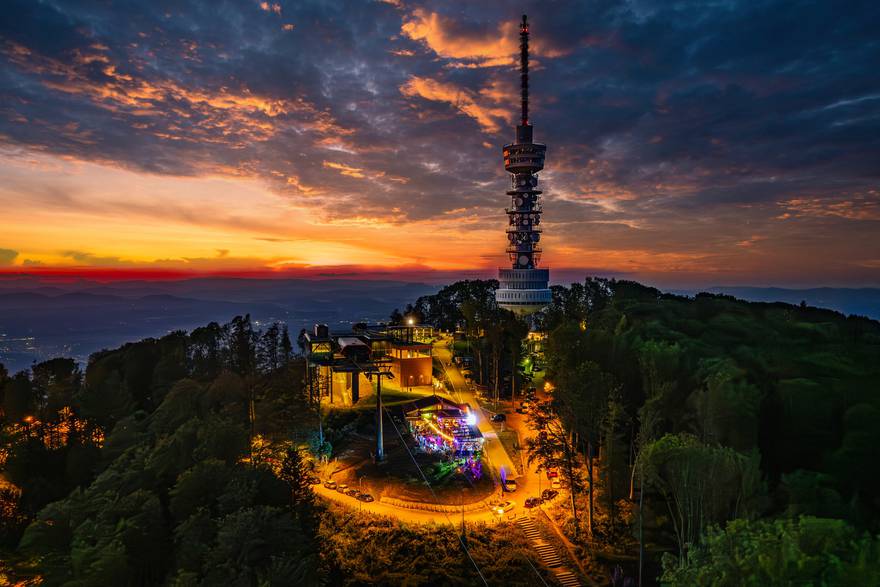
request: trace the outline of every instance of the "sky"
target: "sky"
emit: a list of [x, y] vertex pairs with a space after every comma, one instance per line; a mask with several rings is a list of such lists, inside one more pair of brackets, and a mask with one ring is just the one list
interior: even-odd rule
[[880, 4], [865, 1], [523, 1], [439, 2], [423, 1], [59, 1], [5, 0], [0, 21], [0, 272], [112, 276], [257, 275], [276, 276], [377, 275], [439, 280], [490, 274], [505, 263], [507, 179], [500, 148], [512, 139], [518, 113], [518, 20], [528, 12], [532, 36], [531, 114], [536, 140], [548, 144], [546, 169], [539, 176], [544, 195], [543, 263], [557, 282], [587, 274], [637, 279], [662, 286], [724, 285], [857, 286], [880, 284]]

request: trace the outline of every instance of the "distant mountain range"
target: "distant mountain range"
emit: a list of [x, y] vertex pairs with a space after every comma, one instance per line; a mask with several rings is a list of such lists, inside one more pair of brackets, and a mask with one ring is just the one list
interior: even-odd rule
[[[393, 280], [199, 278], [174, 281], [126, 281], [102, 283], [85, 279], [61, 281], [33, 276], [8, 276], [0, 278], [0, 360], [11, 372], [26, 368], [33, 362], [57, 356], [69, 356], [84, 363], [92, 352], [142, 338], [160, 336], [177, 329], [189, 330], [213, 321], [223, 323], [238, 315], [250, 314], [258, 326], [274, 321], [287, 322], [292, 335], [317, 323], [327, 323], [333, 328], [343, 329], [358, 321], [374, 322], [386, 319], [394, 308], [402, 308], [420, 296], [436, 292], [440, 286]], [[753, 287], [712, 287], [704, 290], [678, 290], [672, 292], [691, 296], [701, 291], [726, 294], [752, 301], [781, 301], [798, 305], [802, 300], [809, 305], [880, 319], [880, 288], [849, 289], [845, 288], [792, 289]]]
[[278, 321], [287, 322], [294, 337], [302, 328], [325, 322], [333, 328], [346, 328], [358, 321], [373, 322], [386, 319], [394, 308], [403, 307], [422, 295], [436, 292], [437, 287], [419, 283], [357, 280], [287, 280], [206, 278], [164, 282], [130, 281], [106, 284], [85, 280], [60, 283], [28, 278], [0, 279], [0, 360], [11, 372], [26, 368], [33, 362], [64, 355], [85, 362], [92, 352], [142, 338], [160, 336], [177, 329], [189, 330], [213, 321], [227, 322], [236, 315], [250, 314], [257, 325]]
[[792, 289], [772, 287], [726, 286], [717, 286], [699, 290], [681, 290], [672, 292], [687, 295], [693, 295], [701, 291], [731, 295], [744, 300], [762, 302], [784, 302], [797, 305], [803, 301], [810, 306], [833, 309], [847, 315], [858, 315], [880, 320], [880, 288], [840, 288], [826, 287], [803, 289]]

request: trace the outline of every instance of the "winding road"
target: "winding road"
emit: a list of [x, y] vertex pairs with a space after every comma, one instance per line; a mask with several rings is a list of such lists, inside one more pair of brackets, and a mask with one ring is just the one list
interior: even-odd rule
[[[545, 482], [542, 487], [541, 479], [534, 466], [524, 466], [524, 475], [519, 475], [512, 459], [502, 444], [487, 412], [482, 409], [476, 395], [469, 388], [460, 370], [452, 363], [452, 352], [449, 346], [449, 339], [445, 339], [434, 345], [434, 355], [443, 366], [452, 387], [451, 399], [459, 403], [466, 403], [473, 407], [477, 416], [476, 425], [485, 439], [484, 449], [495, 484], [497, 498], [501, 497], [501, 470], [504, 469], [506, 479], [514, 478], [517, 482], [517, 491], [504, 493], [504, 499], [513, 500], [516, 504], [514, 510], [504, 515], [506, 519], [512, 520], [527, 511], [522, 507], [526, 497], [540, 495], [540, 489], [549, 487]], [[316, 484], [313, 488], [317, 495], [345, 506], [372, 513], [391, 517], [410, 522], [443, 524], [460, 522], [462, 515], [460, 510], [443, 512], [397, 506], [379, 501], [363, 502]], [[517, 432], [521, 447], [533, 433], [526, 425], [526, 416], [510, 411], [507, 415], [506, 427]], [[464, 512], [465, 522], [496, 522], [500, 517], [486, 507]], [[420, 507], [430, 508], [432, 504], [424, 503]]]

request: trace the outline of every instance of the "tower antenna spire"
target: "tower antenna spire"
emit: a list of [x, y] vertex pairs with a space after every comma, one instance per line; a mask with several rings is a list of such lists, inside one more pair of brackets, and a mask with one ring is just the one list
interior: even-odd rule
[[522, 110], [521, 125], [526, 126], [529, 120], [528, 104], [529, 84], [528, 73], [529, 51], [529, 29], [527, 19], [527, 15], [523, 15], [520, 30], [520, 54], [521, 86], [521, 106]]

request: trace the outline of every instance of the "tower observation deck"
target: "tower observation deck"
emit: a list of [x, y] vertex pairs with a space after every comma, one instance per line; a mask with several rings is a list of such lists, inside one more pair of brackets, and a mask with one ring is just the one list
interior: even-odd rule
[[507, 229], [508, 245], [506, 250], [512, 264], [511, 268], [499, 268], [499, 287], [496, 293], [496, 300], [499, 306], [520, 315], [532, 314], [551, 302], [551, 292], [548, 286], [549, 268], [538, 268], [541, 252], [539, 243], [542, 231], [539, 227], [543, 210], [540, 201], [541, 191], [537, 189], [538, 179], [536, 174], [543, 169], [546, 149], [545, 145], [533, 142], [533, 127], [529, 124], [528, 101], [528, 47], [529, 29], [527, 18], [523, 15], [520, 31], [521, 85], [521, 102], [522, 114], [520, 123], [516, 128], [515, 142], [504, 146], [503, 151], [505, 170], [512, 174], [512, 189], [506, 193], [511, 197], [511, 206], [505, 210], [510, 220]]

